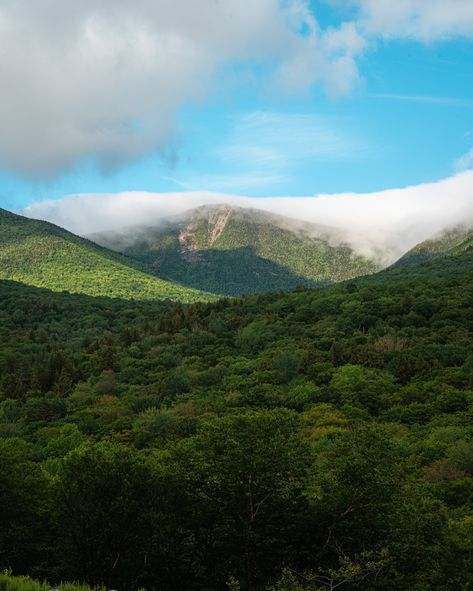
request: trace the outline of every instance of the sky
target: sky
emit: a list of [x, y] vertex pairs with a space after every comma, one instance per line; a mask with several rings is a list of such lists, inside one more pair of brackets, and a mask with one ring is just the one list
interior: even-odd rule
[[[356, 196], [374, 193], [380, 201], [399, 189], [399, 207], [416, 210], [418, 201], [426, 208], [434, 207], [424, 195], [425, 185], [444, 196], [443, 208], [461, 192], [461, 215], [473, 208], [473, 177], [467, 173], [473, 168], [473, 0], [463, 0], [223, 0], [78, 0], [72, 4], [59, 0], [0, 0], [0, 206], [55, 221], [60, 206], [63, 224], [71, 228], [77, 212], [65, 210], [73, 195], [89, 195], [83, 203], [98, 205], [107, 197], [125, 195], [133, 208], [133, 195], [160, 196], [160, 203], [193, 194], [195, 202], [237, 196], [250, 198], [335, 196], [350, 194], [354, 204], [362, 202]], [[373, 223], [379, 225], [391, 214], [388, 206]], [[310, 217], [306, 204], [298, 210], [297, 217]], [[346, 216], [351, 207], [338, 205], [339, 216]]]

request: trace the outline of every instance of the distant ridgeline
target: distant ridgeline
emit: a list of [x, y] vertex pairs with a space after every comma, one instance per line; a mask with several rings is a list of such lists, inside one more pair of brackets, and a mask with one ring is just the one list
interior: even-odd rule
[[95, 234], [90, 238], [105, 246], [142, 261], [161, 276], [187, 286], [222, 295], [233, 296], [269, 291], [290, 290], [301, 285], [311, 287], [324, 285], [376, 272], [382, 267], [379, 262], [359, 255], [346, 243], [339, 230], [298, 221], [257, 210], [238, 208], [226, 205], [200, 207], [175, 218], [162, 221], [154, 226], [133, 228], [118, 232]]
[[[319, 289], [267, 294], [195, 304], [145, 301], [60, 293], [7, 280], [0, 283], [0, 568], [57, 584], [65, 579], [125, 591], [315, 591], [338, 588], [350, 591], [468, 590], [473, 578], [473, 251], [453, 245], [441, 256]], [[1, 260], [18, 280], [61, 288], [53, 269], [61, 270], [61, 283], [69, 273], [93, 263], [88, 282], [109, 260], [117, 273], [143, 273], [136, 265], [52, 226], [3, 215]], [[0, 591], [44, 591], [46, 586], [0, 574]], [[180, 235], [187, 257], [196, 253], [187, 245], [206, 243], [208, 228], [202, 238]], [[64, 585], [62, 591], [77, 591], [82, 588]], [[78, 253], [74, 265], [65, 253]], [[31, 236], [32, 229], [38, 229], [38, 243]]]

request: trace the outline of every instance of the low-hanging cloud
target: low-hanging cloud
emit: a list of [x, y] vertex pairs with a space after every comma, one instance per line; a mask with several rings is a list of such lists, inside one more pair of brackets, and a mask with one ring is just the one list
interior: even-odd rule
[[473, 226], [473, 171], [469, 170], [438, 182], [366, 194], [350, 193], [304, 197], [252, 198], [235, 195], [204, 192], [172, 193], [129, 193], [69, 196], [57, 201], [44, 201], [33, 203], [23, 210], [24, 215], [53, 222], [81, 235], [131, 228], [135, 226], [158, 224], [165, 218], [202, 205], [225, 203], [241, 207], [260, 209], [292, 218], [336, 228], [343, 231], [345, 238], [359, 251], [365, 254], [382, 253], [383, 262], [391, 263], [416, 244], [447, 228], [459, 225]]
[[2, 87], [0, 95], [0, 167], [35, 176], [53, 176], [89, 158], [96, 160], [103, 166], [115, 166], [166, 146], [174, 135], [176, 113], [187, 102], [200, 100], [210, 92], [215, 77], [227, 63], [267, 64], [275, 81], [289, 90], [299, 90], [319, 80], [332, 95], [349, 91], [359, 75], [354, 60], [364, 47], [364, 41], [351, 24], [322, 31], [305, 0], [253, 0], [250, 4], [237, 0], [103, 0], [75, 0], [0, 0], [0, 76]]

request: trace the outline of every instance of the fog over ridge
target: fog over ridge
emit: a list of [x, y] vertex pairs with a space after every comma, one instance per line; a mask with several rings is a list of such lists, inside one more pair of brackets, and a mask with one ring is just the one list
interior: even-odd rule
[[29, 217], [50, 221], [82, 236], [109, 231], [118, 231], [135, 226], [159, 224], [163, 219], [203, 205], [224, 203], [244, 208], [253, 208], [320, 225], [332, 227], [343, 232], [346, 241], [362, 254], [381, 257], [386, 264], [392, 262], [420, 242], [445, 229], [458, 225], [473, 226], [473, 169], [437, 182], [365, 194], [347, 193], [298, 197], [278, 197], [258, 198], [201, 191], [174, 193], [127, 192], [114, 194], [72, 195], [59, 200], [46, 200], [32, 203], [20, 212]]

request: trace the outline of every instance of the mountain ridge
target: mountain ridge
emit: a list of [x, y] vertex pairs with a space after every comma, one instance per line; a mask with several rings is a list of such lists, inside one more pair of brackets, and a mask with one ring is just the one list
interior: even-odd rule
[[233, 296], [276, 290], [289, 290], [301, 285], [314, 287], [375, 272], [383, 268], [379, 262], [359, 254], [343, 239], [343, 233], [336, 229], [297, 220], [255, 209], [240, 208], [226, 204], [202, 206], [161, 221], [157, 225], [142, 226], [120, 231], [90, 235], [100, 244], [138, 259], [169, 278], [183, 284], [222, 295]]

